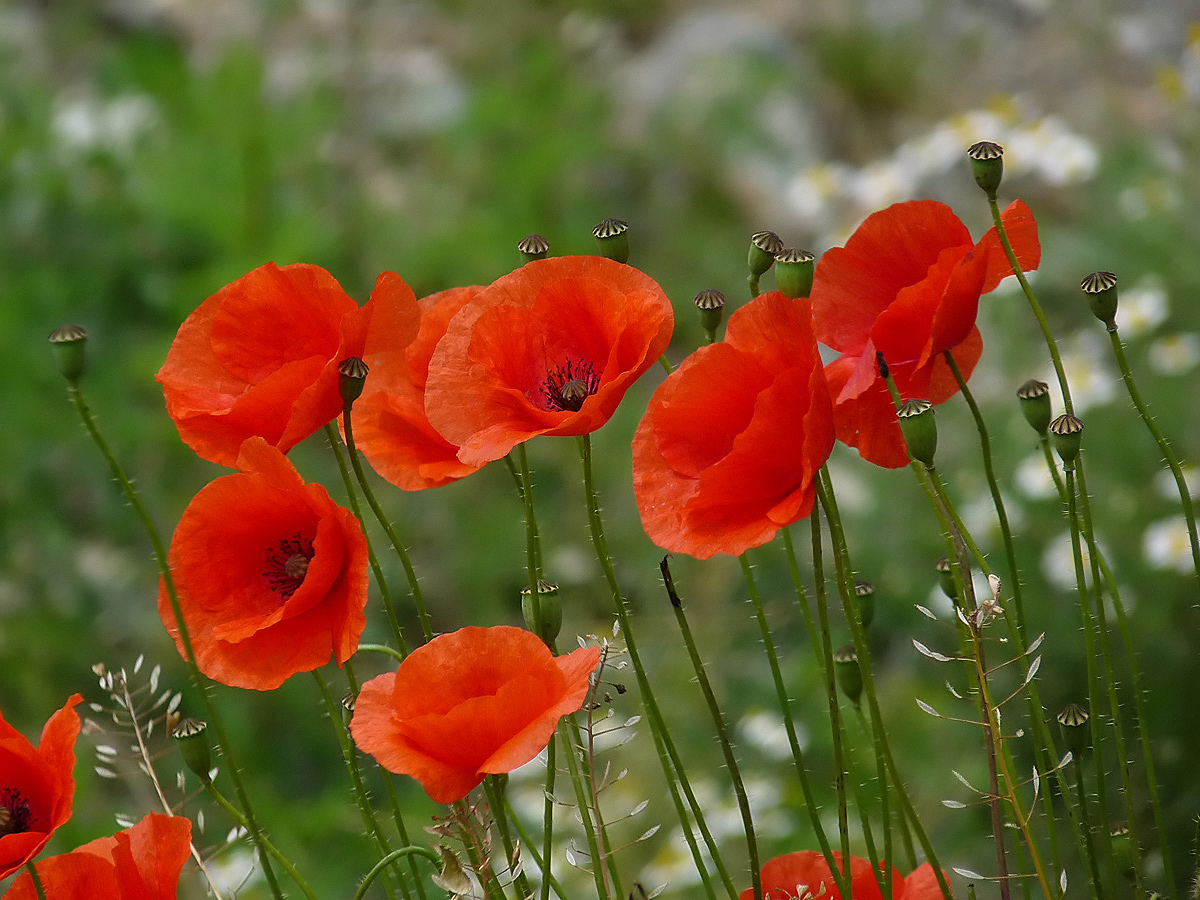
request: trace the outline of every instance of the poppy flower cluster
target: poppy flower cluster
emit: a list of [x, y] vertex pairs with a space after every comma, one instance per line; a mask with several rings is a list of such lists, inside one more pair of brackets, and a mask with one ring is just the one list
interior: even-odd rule
[[[367, 597], [367, 544], [357, 517], [333, 503], [322, 485], [305, 483], [284, 455], [260, 437], [251, 437], [243, 444], [236, 461], [240, 472], [215, 479], [192, 499], [173, 535], [168, 558], [179, 602], [200, 671], [213, 680], [232, 686], [260, 690], [272, 690], [293, 674], [321, 667], [333, 656], [340, 665], [356, 651], [365, 622], [364, 609]], [[165, 582], [160, 584], [158, 607], [164, 623], [183, 654], [184, 648]]]
[[[811, 291], [816, 339], [842, 354], [825, 369], [835, 408], [837, 439], [857, 449], [862, 457], [883, 467], [901, 467], [909, 462], [891, 398], [878, 372], [877, 354], [882, 354], [903, 399], [922, 398], [938, 405], [959, 389], [944, 354], [951, 353], [965, 380], [982, 354], [982, 340], [975, 322], [980, 296], [994, 289], [1012, 270], [995, 228], [973, 243], [966, 227], [945, 204], [933, 201], [909, 201], [869, 215], [842, 248], [829, 249], [818, 262]], [[1040, 248], [1033, 214], [1023, 202], [1015, 201], [1000, 216], [1022, 270], [1034, 270], [1040, 262]]]
[[76, 693], [45, 723], [37, 748], [0, 716], [0, 880], [8, 876], [36, 857], [56, 830], [69, 820], [72, 812], [75, 784], [73, 774], [75, 761], [74, 746], [81, 729], [81, 720], [74, 708], [83, 698]]
[[361, 686], [350, 728], [356, 745], [386, 769], [418, 779], [433, 801], [450, 804], [462, 798], [488, 774], [506, 773], [532, 760], [547, 745], [560, 718], [578, 710], [586, 699], [590, 675], [601, 660], [599, 647], [582, 648], [557, 658], [533, 633], [510, 626], [487, 627], [468, 627], [435, 638], [408, 655], [395, 672], [378, 676]]
[[813, 335], [809, 302], [774, 292], [760, 296], [730, 316], [724, 341], [701, 348], [689, 357], [656, 390], [633, 440], [635, 496], [647, 535], [662, 548], [704, 559], [718, 552], [735, 555], [771, 540], [780, 528], [810, 514], [815, 496], [815, 478], [834, 446], [833, 411], [819, 352]]
[[516, 445], [539, 434], [570, 436], [594, 432], [610, 418], [627, 390], [665, 351], [673, 330], [673, 308], [659, 285], [639, 270], [603, 257], [567, 256], [532, 261], [480, 291], [453, 317], [432, 355], [425, 390], [426, 411], [434, 428], [447, 440], [460, 447], [458, 458], [467, 465], [479, 465], [503, 457]]
[[[760, 871], [764, 900], [816, 900], [823, 898], [838, 900], [842, 898], [824, 855], [816, 851], [799, 851], [773, 858], [763, 865]], [[933, 867], [925, 862], [906, 877], [893, 868], [892, 881], [892, 900], [941, 900], [942, 895]], [[869, 861], [858, 857], [850, 857], [851, 900], [882, 900], [882, 894]], [[754, 891], [748, 888], [739, 895], [739, 900], [754, 900]], [[842, 853], [833, 851], [835, 863], [841, 868]]]
[[[191, 821], [184, 817], [150, 814], [131, 828], [81, 846], [69, 853], [49, 858], [37, 863], [37, 872], [47, 897], [53, 900], [91, 900], [98, 897], [107, 900], [174, 900], [181, 872], [190, 852]], [[39, 896], [28, 873], [22, 873], [4, 896], [9, 900], [35, 900]]]
[[156, 378], [163, 386], [167, 410], [185, 443], [206, 460], [233, 467], [244, 439], [256, 435], [284, 452], [334, 419], [342, 409], [337, 366], [348, 357], [361, 357], [374, 306], [374, 297], [360, 309], [328, 272], [315, 265], [299, 264], [280, 267], [272, 263], [257, 268], [205, 300], [183, 323]]

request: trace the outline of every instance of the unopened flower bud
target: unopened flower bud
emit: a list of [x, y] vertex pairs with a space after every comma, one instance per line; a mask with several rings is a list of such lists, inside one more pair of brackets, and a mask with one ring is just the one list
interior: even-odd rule
[[705, 289], [696, 294], [693, 302], [699, 311], [701, 324], [710, 343], [716, 341], [716, 332], [722, 320], [725, 297], [720, 291], [713, 289]]
[[790, 299], [794, 299], [808, 296], [812, 288], [815, 266], [815, 257], [805, 250], [786, 249], [775, 256], [775, 276], [777, 289]]
[[899, 423], [910, 455], [928, 467], [932, 466], [937, 444], [937, 428], [932, 405], [928, 400], [915, 398], [904, 402], [898, 410]]
[[1090, 730], [1088, 726], [1089, 714], [1087, 710], [1078, 704], [1072, 703], [1063, 708], [1056, 717], [1061, 727], [1065, 742], [1077, 761], [1090, 746]]
[[534, 233], [518, 242], [518, 249], [526, 263], [538, 259], [544, 259], [548, 256], [549, 243], [542, 235]]
[[85, 367], [87, 332], [83, 327], [71, 324], [65, 324], [51, 332], [48, 338], [50, 342], [61, 372], [71, 385], [75, 385], [82, 375]]
[[1079, 453], [1083, 428], [1083, 422], [1078, 418], [1070, 414], [1063, 414], [1053, 420], [1048, 428], [1054, 448], [1062, 460], [1065, 468], [1071, 469]]
[[858, 614], [864, 629], [868, 628], [873, 620], [875, 612], [875, 585], [871, 582], [864, 580], [856, 580], [854, 585]]
[[986, 193], [989, 200], [994, 201], [1003, 175], [1003, 148], [998, 144], [987, 141], [981, 141], [968, 148], [967, 152], [975, 181]]
[[952, 566], [947, 555], [941, 555], [935, 563], [935, 569], [938, 574], [940, 587], [945, 595], [950, 599], [957, 604], [957, 591], [953, 575]]
[[1022, 413], [1032, 428], [1041, 436], [1045, 436], [1051, 419], [1051, 402], [1049, 394], [1049, 386], [1046, 382], [1036, 379], [1029, 379], [1018, 388], [1017, 393]]
[[856, 650], [853, 644], [847, 644], [835, 651], [833, 658], [837, 683], [846, 696], [855, 706], [859, 706], [863, 685], [863, 681]]
[[776, 255], [784, 250], [783, 242], [773, 231], [760, 231], [752, 235], [747, 260], [747, 265], [753, 279], [757, 279], [772, 267], [775, 261]]
[[1136, 854], [1134, 845], [1127, 824], [1119, 823], [1111, 829], [1111, 836], [1113, 857], [1117, 870], [1122, 876], [1131, 881], [1136, 880]]
[[626, 222], [615, 218], [607, 218], [598, 224], [593, 230], [593, 235], [596, 239], [600, 255], [621, 263], [627, 263], [629, 255], [628, 226]]
[[1118, 304], [1117, 277], [1114, 273], [1101, 271], [1087, 276], [1081, 281], [1080, 286], [1085, 295], [1091, 311], [1106, 327], [1110, 331], [1116, 331], [1115, 317]]
[[363, 391], [368, 371], [368, 367], [362, 359], [357, 357], [350, 357], [340, 363], [338, 367], [339, 377], [339, 390], [344, 406], [350, 407]]
[[521, 601], [523, 617], [528, 629], [548, 645], [554, 642], [560, 632], [562, 624], [562, 609], [558, 585], [542, 579], [537, 582], [537, 607], [528, 587], [523, 588], [521, 592]]
[[171, 733], [188, 768], [205, 783], [210, 782], [211, 758], [209, 743], [206, 735], [207, 723], [193, 718], [185, 718], [178, 723]]

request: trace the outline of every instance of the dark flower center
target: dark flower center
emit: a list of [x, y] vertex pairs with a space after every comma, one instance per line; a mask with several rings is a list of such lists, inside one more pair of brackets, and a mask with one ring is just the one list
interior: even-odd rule
[[579, 363], [570, 360], [547, 373], [543, 391], [549, 408], [560, 411], [579, 411], [587, 397], [596, 393], [601, 380], [595, 373], [592, 363]]
[[11, 834], [22, 833], [28, 831], [32, 815], [29, 804], [20, 791], [16, 789], [6, 787], [0, 790], [0, 837]]
[[272, 589], [285, 601], [291, 597], [304, 581], [309, 564], [315, 553], [311, 541], [301, 537], [297, 532], [291, 536], [281, 539], [277, 545], [268, 549], [263, 574]]

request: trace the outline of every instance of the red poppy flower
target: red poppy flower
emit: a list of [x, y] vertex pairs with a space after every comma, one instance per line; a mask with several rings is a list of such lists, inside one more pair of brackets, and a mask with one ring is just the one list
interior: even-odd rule
[[447, 440], [460, 446], [459, 460], [477, 466], [506, 455], [515, 445], [537, 435], [582, 435], [596, 430], [609, 419], [630, 385], [656, 361], [668, 345], [673, 327], [673, 307], [657, 283], [636, 269], [602, 257], [571, 256], [532, 261], [481, 291], [453, 318], [433, 354], [426, 389], [426, 409], [431, 423]]
[[204, 459], [233, 467], [244, 439], [257, 434], [284, 452], [335, 418], [342, 410], [337, 367], [347, 357], [360, 356], [374, 304], [370, 301], [360, 309], [329, 273], [317, 266], [302, 264], [279, 267], [272, 263], [256, 269], [211, 296], [184, 321], [156, 378], [163, 386], [167, 409], [185, 443]]
[[780, 528], [808, 515], [813, 505], [816, 475], [832, 450], [834, 438], [831, 402], [811, 324], [810, 304], [807, 299], [790, 300], [777, 292], [761, 295], [730, 316], [724, 341], [701, 348], [682, 363], [655, 392], [633, 440], [634, 489], [646, 534], [666, 550], [704, 558], [719, 552], [735, 555], [771, 540]]
[[76, 693], [46, 723], [36, 748], [0, 716], [0, 880], [13, 873], [40, 852], [56, 829], [71, 817], [75, 784], [73, 774], [75, 761], [74, 746], [81, 728], [81, 721], [74, 708], [83, 698]]
[[[47, 897], [53, 900], [174, 900], [181, 871], [190, 851], [191, 822], [185, 817], [150, 814], [131, 828], [86, 844], [67, 854], [51, 857], [38, 863], [36, 867]], [[36, 900], [37, 894], [28, 872], [16, 878], [5, 900]]]
[[477, 286], [454, 288], [417, 301], [411, 289], [396, 274], [388, 272], [379, 277], [373, 296], [387, 299], [376, 310], [367, 334], [363, 359], [370, 368], [363, 393], [354, 404], [354, 435], [356, 444], [378, 474], [396, 486], [411, 491], [440, 486], [475, 472], [479, 467], [458, 460], [458, 446], [447, 441], [431, 425], [425, 411], [425, 389], [433, 350], [446, 332], [450, 319], [483, 288]]
[[[237, 460], [241, 473], [224, 476], [210, 483], [193, 498], [174, 533], [169, 553], [169, 562], [199, 669], [211, 679], [232, 686], [260, 690], [271, 690], [295, 673], [310, 671], [335, 658], [340, 665], [355, 652], [364, 624], [368, 582], [366, 541], [355, 515], [333, 503], [322, 485], [305, 483], [285, 456], [256, 436], [246, 441]], [[164, 583], [160, 585], [158, 604], [162, 619], [183, 654], [183, 647]]]
[[416, 778], [435, 802], [452, 803], [462, 798], [488, 774], [506, 773], [532, 760], [547, 745], [560, 718], [581, 708], [589, 688], [589, 676], [600, 660], [599, 647], [581, 648], [557, 659], [539, 638], [524, 629], [499, 625], [491, 628], [469, 627], [436, 638], [412, 652], [394, 673], [386, 673], [362, 685], [350, 728], [356, 744], [388, 770]]
[[[760, 868], [764, 900], [814, 900], [821, 898], [842, 899], [823, 854], [815, 851], [800, 851], [773, 858]], [[924, 863], [906, 877], [893, 868], [892, 900], [941, 900], [942, 896], [934, 870], [929, 863]], [[852, 900], [883, 900], [869, 861], [853, 856], [850, 865]], [[753, 900], [753, 890], [749, 889], [739, 894], [739, 900]], [[833, 851], [835, 861], [840, 868], [842, 856], [841, 852]]]
[[[964, 377], [969, 377], [982, 351], [982, 340], [975, 323], [979, 297], [995, 288], [1011, 270], [994, 228], [974, 244], [966, 227], [945, 204], [933, 201], [912, 201], [893, 205], [866, 218], [843, 248], [830, 249], [818, 261], [811, 295], [817, 339], [843, 354], [825, 369], [833, 398], [838, 439], [857, 448], [861, 456], [879, 465], [893, 468], [907, 465], [908, 459], [892, 401], [877, 369], [876, 352], [882, 352], [902, 398], [924, 398], [937, 405], [957, 392], [957, 384], [942, 354], [950, 350]], [[1041, 259], [1034, 216], [1024, 203], [1016, 200], [1001, 216], [1021, 268], [1034, 270]]]

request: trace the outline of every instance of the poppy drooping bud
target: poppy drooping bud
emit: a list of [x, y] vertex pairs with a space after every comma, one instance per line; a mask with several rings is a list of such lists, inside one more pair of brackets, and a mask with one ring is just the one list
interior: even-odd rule
[[947, 555], [941, 555], [935, 563], [935, 569], [938, 574], [940, 587], [945, 595], [957, 605], [957, 590], [954, 580], [952, 567]]
[[1088, 711], [1078, 704], [1072, 703], [1062, 709], [1056, 717], [1061, 727], [1067, 745], [1077, 761], [1090, 745], [1090, 731], [1087, 726], [1090, 717]]
[[518, 243], [518, 249], [522, 256], [524, 263], [539, 259], [544, 259], [548, 256], [549, 242], [539, 234], [535, 233], [529, 235]]
[[863, 685], [863, 681], [856, 650], [853, 644], [847, 644], [837, 650], [833, 655], [835, 674], [839, 687], [855, 706], [859, 706]]
[[908, 449], [913, 458], [923, 463], [928, 467], [932, 466], [937, 444], [937, 430], [933, 405], [926, 399], [914, 398], [904, 402], [898, 410], [899, 423]]
[[775, 261], [776, 255], [785, 249], [781, 239], [773, 231], [758, 231], [752, 235], [747, 259], [747, 263], [752, 279], [757, 280], [763, 274], [771, 268]]
[[775, 256], [775, 268], [776, 286], [789, 300], [808, 296], [812, 287], [815, 268], [815, 257], [805, 250], [785, 249]]
[[338, 365], [339, 379], [339, 391], [345, 407], [350, 408], [356, 399], [362, 394], [369, 368], [360, 357], [349, 357]]
[[528, 629], [539, 637], [548, 647], [554, 642], [561, 629], [562, 621], [562, 608], [559, 596], [559, 586], [541, 578], [537, 584], [537, 600], [536, 607], [528, 586], [521, 589], [521, 601], [523, 617]]
[[88, 335], [83, 327], [71, 324], [64, 324], [50, 333], [48, 338], [62, 374], [71, 385], [75, 385], [83, 374], [86, 360], [85, 351]]
[[1045, 436], [1051, 419], [1051, 401], [1049, 395], [1049, 386], [1046, 382], [1036, 379], [1029, 379], [1018, 388], [1017, 393], [1023, 415], [1032, 428], [1041, 436]]
[[1080, 287], [1085, 295], [1091, 311], [1106, 327], [1110, 331], [1116, 331], [1115, 317], [1118, 304], [1117, 277], [1113, 272], [1094, 272], [1081, 280]]
[[629, 257], [628, 226], [625, 221], [614, 218], [607, 218], [598, 224], [593, 230], [593, 235], [596, 239], [600, 255], [621, 263], [626, 263]]
[[1075, 460], [1079, 453], [1082, 433], [1084, 425], [1080, 419], [1070, 414], [1063, 414], [1053, 420], [1049, 427], [1049, 431], [1054, 448], [1062, 460], [1066, 469], [1073, 469]]
[[696, 294], [693, 302], [699, 311], [701, 323], [709, 343], [716, 342], [716, 331], [722, 321], [725, 298], [722, 292], [714, 289], [705, 289]]
[[975, 181], [986, 193], [989, 201], [995, 201], [997, 190], [1002, 180], [1003, 168], [1003, 148], [994, 142], [980, 141], [968, 148], [967, 152]]
[[209, 743], [206, 735], [207, 723], [193, 718], [185, 718], [178, 723], [171, 733], [188, 768], [205, 783], [210, 782], [211, 758]]
[[873, 620], [875, 611], [875, 585], [871, 582], [864, 580], [856, 580], [854, 587], [858, 613], [864, 629], [868, 628]]

